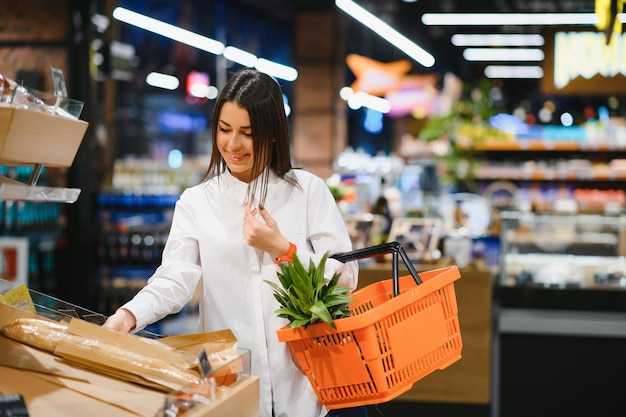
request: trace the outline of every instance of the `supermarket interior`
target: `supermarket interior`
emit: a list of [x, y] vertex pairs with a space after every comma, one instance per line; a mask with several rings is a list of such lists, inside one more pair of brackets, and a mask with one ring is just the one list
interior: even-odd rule
[[[0, 327], [23, 315], [9, 295], [21, 285], [48, 307], [80, 319], [91, 316], [105, 319], [135, 295], [159, 266], [180, 193], [202, 181], [211, 161], [213, 112], [218, 94], [235, 71], [250, 66], [273, 76], [281, 86], [289, 126], [292, 164], [323, 178], [334, 198], [356, 250], [398, 241], [410, 260], [407, 266], [395, 253], [359, 258], [359, 290], [391, 278], [396, 266], [401, 276], [457, 267], [461, 276], [450, 285], [462, 341], [461, 355], [383, 401], [366, 403], [370, 416], [488, 417], [609, 415], [623, 411], [626, 340], [626, 38], [621, 29], [626, 17], [623, 0], [266, 0], [25, 0], [2, 5], [0, 20]], [[150, 390], [133, 393], [127, 404], [115, 396], [93, 400], [102, 392], [36, 375], [35, 368], [57, 366], [40, 356], [16, 359], [10, 341], [0, 335], [0, 417], [15, 406], [13, 394], [23, 395], [31, 417], [46, 409], [93, 408], [95, 415], [155, 416], [154, 403], [173, 403], [177, 397]], [[221, 387], [223, 399], [210, 410], [176, 414], [160, 410], [158, 416], [257, 416], [254, 378]], [[174, 339], [198, 332], [199, 301], [195, 296], [182, 310], [143, 329], [148, 336]], [[68, 397], [36, 401], [41, 392], [62, 390]], [[92, 385], [116, 388], [115, 371]], [[105, 339], [104, 329], [87, 329], [77, 329]], [[62, 375], [82, 379], [63, 364]], [[66, 346], [64, 359], [77, 357]]]

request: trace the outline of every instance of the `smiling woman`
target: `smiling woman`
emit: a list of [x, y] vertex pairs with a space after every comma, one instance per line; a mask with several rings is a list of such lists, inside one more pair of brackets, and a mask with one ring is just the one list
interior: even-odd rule
[[[216, 100], [212, 128], [213, 137], [211, 158], [205, 176], [198, 184], [186, 189], [177, 201], [161, 263], [138, 294], [107, 319], [105, 327], [124, 332], [139, 329], [181, 309], [193, 296], [200, 284], [200, 325], [202, 332], [231, 328], [241, 346], [252, 349], [252, 372], [260, 378], [261, 392], [259, 406], [260, 416], [296, 415], [304, 417], [320, 417], [328, 415], [325, 406], [317, 398], [306, 377], [292, 361], [286, 347], [276, 339], [275, 331], [285, 325], [285, 319], [274, 314], [279, 305], [265, 281], [279, 282], [277, 264], [295, 259], [296, 252], [302, 262], [319, 264], [322, 257], [351, 250], [352, 244], [339, 209], [324, 180], [302, 169], [291, 168], [290, 137], [281, 88], [275, 79], [255, 69], [245, 68], [237, 72], [229, 79]], [[357, 287], [358, 263], [328, 259], [318, 272], [322, 276], [337, 276], [336, 283], [350, 291]], [[367, 417], [367, 409], [362, 407], [354, 417]], [[344, 416], [343, 412], [333, 412], [332, 416]]]

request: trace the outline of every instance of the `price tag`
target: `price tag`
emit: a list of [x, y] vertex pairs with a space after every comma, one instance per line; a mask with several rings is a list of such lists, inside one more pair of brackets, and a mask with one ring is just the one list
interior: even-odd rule
[[63, 72], [60, 68], [51, 67], [52, 76], [54, 89], [54, 95], [58, 97], [67, 97], [67, 90]]
[[23, 284], [11, 290], [7, 291], [4, 295], [4, 301], [5, 303], [23, 310], [29, 311], [36, 314], [36, 311], [31, 297], [27, 287]]
[[200, 365], [203, 376], [205, 376], [209, 374], [212, 370], [205, 348], [203, 347], [200, 351], [197, 357], [198, 361]]
[[0, 417], [28, 417], [29, 415], [27, 410], [26, 405], [22, 396], [18, 394], [9, 394], [0, 396]]

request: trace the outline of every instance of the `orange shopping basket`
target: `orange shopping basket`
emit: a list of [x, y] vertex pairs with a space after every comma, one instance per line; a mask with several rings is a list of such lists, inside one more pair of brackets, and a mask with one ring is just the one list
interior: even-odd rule
[[[354, 292], [351, 296], [356, 300], [351, 303], [352, 316], [335, 320], [335, 329], [322, 322], [299, 328], [284, 327], [276, 331], [279, 341], [287, 343], [300, 367], [311, 383], [319, 400], [329, 409], [334, 409], [381, 403], [391, 400], [410, 389], [414, 383], [438, 369], [443, 369], [461, 358], [462, 342], [458, 319], [458, 313], [453, 282], [460, 277], [458, 268], [453, 266], [417, 273], [399, 242], [387, 243], [332, 256], [343, 262], [389, 253], [393, 254], [392, 279], [377, 282]], [[402, 258], [411, 275], [398, 277], [398, 256]]]

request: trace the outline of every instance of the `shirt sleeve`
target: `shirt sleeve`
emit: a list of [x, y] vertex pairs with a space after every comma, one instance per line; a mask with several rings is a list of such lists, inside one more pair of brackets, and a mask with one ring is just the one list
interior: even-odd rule
[[138, 292], [136, 296], [122, 307], [127, 309], [133, 313], [137, 321], [136, 329], [139, 330], [171, 314], [179, 312], [192, 298], [201, 275], [201, 269], [199, 259], [199, 249], [196, 232], [193, 207], [193, 194], [185, 190], [175, 207], [170, 232], [163, 252], [161, 264], [147, 281], [147, 285]]
[[[321, 178], [313, 177], [304, 189], [308, 200], [307, 221], [308, 234], [307, 239], [313, 249], [313, 253], [303, 254], [298, 248], [298, 257], [307, 261], [307, 257], [318, 263], [327, 251], [330, 255], [352, 251], [352, 242], [336, 202], [326, 184]], [[335, 273], [341, 273], [339, 284], [355, 289], [358, 284], [358, 274], [359, 270], [357, 260], [344, 263], [329, 257], [326, 263], [325, 277], [330, 278]]]

